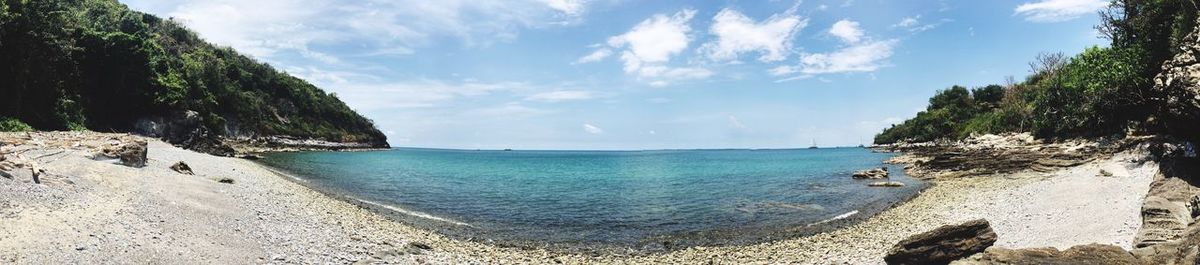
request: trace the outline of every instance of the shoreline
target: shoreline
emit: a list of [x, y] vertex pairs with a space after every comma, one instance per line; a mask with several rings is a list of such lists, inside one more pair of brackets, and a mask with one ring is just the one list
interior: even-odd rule
[[[901, 174], [892, 177], [893, 182], [898, 178], [913, 187], [913, 191], [877, 199], [858, 208], [814, 222], [783, 225], [770, 225], [687, 232], [648, 236], [630, 244], [607, 242], [581, 241], [567, 242], [548, 242], [531, 239], [512, 238], [508, 236], [486, 236], [476, 226], [449, 218], [390, 204], [372, 201], [352, 196], [347, 192], [313, 183], [284, 169], [274, 167], [255, 159], [255, 164], [283, 178], [324, 195], [331, 199], [341, 201], [366, 209], [400, 223], [439, 234], [455, 240], [481, 243], [508, 249], [541, 249], [551, 253], [620, 256], [653, 256], [693, 247], [744, 247], [787, 240], [835, 231], [862, 222], [914, 199], [933, 184]], [[756, 233], [754, 237], [745, 237], [743, 233]], [[899, 173], [899, 167], [889, 166]]]
[[[122, 263], [167, 263], [186, 262], [217, 263], [339, 263], [374, 262], [455, 264], [462, 263], [652, 263], [823, 263], [881, 264], [884, 253], [899, 240], [935, 227], [987, 216], [1000, 236], [999, 247], [1069, 246], [1093, 242], [1119, 245], [1127, 249], [1140, 224], [1139, 208], [1152, 176], [1145, 174], [1157, 165], [1143, 164], [1118, 177], [1095, 177], [1095, 170], [1112, 167], [1129, 168], [1130, 152], [1050, 172], [1023, 172], [938, 180], [912, 198], [848, 226], [808, 236], [738, 246], [692, 247], [663, 253], [643, 255], [588, 253], [562, 253], [535, 247], [508, 247], [457, 239], [396, 221], [373, 209], [328, 196], [252, 161], [196, 153], [150, 139], [149, 164], [146, 168], [131, 168], [90, 159], [70, 141], [71, 135], [106, 137], [116, 134], [66, 133], [36, 133], [29, 156], [36, 156], [68, 150], [42, 165], [49, 172], [41, 184], [32, 184], [20, 174], [0, 180], [0, 206], [0, 262], [24, 264], [87, 262]], [[181, 175], [166, 168], [176, 161], [186, 161], [196, 172], [196, 176]], [[219, 177], [233, 178], [234, 184], [217, 183]], [[1054, 198], [1054, 191], [1080, 196]], [[1096, 187], [1093, 192], [1074, 192], [1081, 187]], [[64, 139], [61, 145], [43, 144]], [[1108, 214], [1102, 221], [1090, 217]], [[17, 135], [0, 133], [0, 138]]]

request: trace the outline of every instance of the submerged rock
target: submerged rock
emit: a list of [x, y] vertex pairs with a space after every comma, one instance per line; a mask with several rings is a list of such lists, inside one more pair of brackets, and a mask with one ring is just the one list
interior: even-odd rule
[[868, 184], [868, 186], [875, 187], [904, 187], [905, 185], [906, 184], [900, 182], [894, 181], [883, 181], [879, 182], [875, 182]]
[[982, 218], [957, 225], [946, 225], [930, 231], [912, 236], [896, 244], [883, 259], [889, 264], [946, 264], [975, 254], [983, 251], [994, 244], [997, 239], [997, 235], [991, 228], [989, 223]]
[[852, 175], [853, 178], [860, 179], [879, 179], [888, 178], [888, 171], [886, 167], [880, 167], [882, 168], [874, 169], [864, 170], [856, 172]]
[[182, 161], [180, 161], [169, 167], [173, 170], [179, 173], [189, 175], [194, 175], [194, 173], [192, 169], [191, 169], [189, 165]]

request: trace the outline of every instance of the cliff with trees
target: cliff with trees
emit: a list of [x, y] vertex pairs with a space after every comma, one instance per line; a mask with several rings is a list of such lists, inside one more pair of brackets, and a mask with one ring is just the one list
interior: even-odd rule
[[913, 118], [884, 130], [875, 137], [875, 144], [961, 139], [973, 134], [1016, 132], [1030, 132], [1041, 139], [1053, 139], [1147, 133], [1171, 134], [1185, 138], [1195, 137], [1197, 130], [1182, 125], [1195, 124], [1197, 115], [1177, 106], [1179, 93], [1186, 93], [1186, 88], [1171, 88], [1156, 84], [1155, 79], [1162, 71], [1164, 63], [1178, 54], [1187, 52], [1184, 47], [1197, 24], [1197, 4], [1189, 0], [1114, 0], [1100, 15], [1102, 22], [1096, 29], [1112, 44], [1108, 47], [1091, 47], [1079, 54], [1069, 57], [1060, 53], [1040, 54], [1030, 65], [1032, 74], [1020, 81], [1010, 78], [1008, 84], [969, 89], [958, 86], [938, 91], [930, 100], [928, 107]]
[[358, 114], [333, 94], [327, 93], [303, 80], [289, 75], [228, 48], [211, 45], [176, 21], [134, 11], [114, 0], [0, 0], [0, 94], [0, 130], [79, 130], [135, 132], [164, 138], [173, 143], [224, 154], [221, 142], [230, 139], [252, 140], [267, 137], [279, 137], [347, 143], [362, 147], [387, 147], [386, 137], [366, 118]]

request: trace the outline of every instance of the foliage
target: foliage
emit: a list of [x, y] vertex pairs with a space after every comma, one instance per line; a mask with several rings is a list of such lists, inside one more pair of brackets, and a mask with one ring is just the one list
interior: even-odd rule
[[1060, 54], [1041, 54], [1030, 65], [1033, 73], [1022, 82], [1012, 82], [1007, 87], [989, 86], [972, 90], [969, 101], [962, 91], [940, 91], [931, 98], [929, 107], [915, 117], [885, 130], [876, 137], [875, 142], [881, 144], [903, 141], [925, 141], [962, 138], [974, 133], [1029, 132], [1040, 138], [1058, 138], [1117, 134], [1127, 129], [1149, 130], [1155, 128], [1138, 128], [1157, 115], [1165, 97], [1152, 89], [1154, 76], [1158, 74], [1163, 62], [1171, 58], [1186, 36], [1196, 28], [1197, 4], [1186, 0], [1113, 0], [1109, 8], [1101, 13], [1102, 23], [1096, 28], [1113, 42], [1110, 48], [1091, 47], [1071, 58]]
[[138, 120], [150, 118], [171, 118], [187, 111], [197, 111], [210, 131], [229, 136], [288, 135], [338, 141], [346, 140], [382, 143], [386, 137], [369, 120], [357, 114], [337, 98], [302, 80], [283, 73], [227, 48], [217, 47], [207, 43], [175, 21], [133, 11], [114, 0], [44, 0], [40, 1], [0, 0], [0, 89], [4, 94], [0, 99], [0, 115], [14, 117], [42, 130], [88, 129], [100, 131], [133, 131]]
[[32, 131], [33, 129], [32, 127], [24, 123], [19, 120], [12, 118], [4, 117], [0, 117], [0, 132], [21, 132]]

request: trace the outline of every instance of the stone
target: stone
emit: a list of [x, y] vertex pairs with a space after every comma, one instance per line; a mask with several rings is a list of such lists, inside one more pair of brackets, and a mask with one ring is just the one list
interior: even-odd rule
[[131, 141], [118, 143], [118, 146], [105, 148], [97, 156], [102, 156], [110, 158], [118, 158], [121, 164], [126, 166], [139, 168], [145, 166], [147, 162], [147, 143], [143, 140], [138, 139]]
[[852, 175], [853, 178], [858, 179], [879, 179], [888, 178], [888, 171], [886, 167], [880, 167], [882, 168], [874, 169], [864, 170], [856, 172]]
[[992, 229], [987, 221], [983, 219], [977, 219], [957, 225], [946, 225], [930, 231], [912, 236], [896, 244], [883, 259], [888, 264], [946, 264], [982, 252], [996, 242], [998, 236]]
[[1182, 203], [1176, 203], [1159, 196], [1148, 196], [1145, 200], [1142, 209], [1143, 226], [1137, 235], [1134, 240], [1136, 247], [1141, 248], [1177, 239], [1183, 232], [1191, 222], [1191, 210], [1187, 209]]
[[409, 247], [412, 248], [423, 250], [432, 250], [433, 248], [427, 244], [419, 242], [413, 241], [408, 244]]
[[1010, 249], [995, 247], [988, 248], [984, 252], [969, 258], [952, 263], [958, 265], [1008, 264], [1019, 265], [1027, 264], [1032, 265], [1051, 264], [1077, 264], [1081, 265], [1100, 264], [1142, 264], [1134, 255], [1117, 246], [1096, 244], [1074, 246], [1064, 251], [1049, 247], [1044, 248]]
[[875, 187], [904, 187], [905, 185], [906, 184], [900, 182], [894, 181], [883, 181], [879, 182], [875, 182], [868, 184], [868, 186]]
[[187, 164], [183, 161], [178, 161], [177, 163], [173, 164], [170, 168], [175, 171], [182, 174], [191, 175], [195, 175], [193, 171], [188, 164]]
[[217, 180], [219, 183], [232, 184], [235, 182], [232, 178], [224, 177]]

